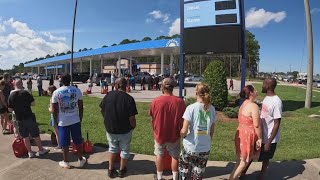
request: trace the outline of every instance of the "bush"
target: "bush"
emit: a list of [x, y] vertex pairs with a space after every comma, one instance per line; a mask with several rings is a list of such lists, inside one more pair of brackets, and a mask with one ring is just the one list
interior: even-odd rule
[[223, 62], [222, 62], [218, 60], [214, 60], [209, 64], [204, 73], [204, 81], [209, 85], [210, 89], [211, 101], [217, 110], [223, 110], [226, 106], [227, 108], [228, 98], [228, 93], [226, 75], [225, 68]]
[[231, 107], [227, 107], [223, 109], [223, 111], [224, 115], [228, 117], [229, 118], [237, 118], [238, 116], [239, 111], [239, 107], [233, 107], [235, 108]]
[[188, 106], [196, 102], [196, 98], [194, 97], [188, 97], [190, 98], [186, 98], [185, 102], [187, 106]]

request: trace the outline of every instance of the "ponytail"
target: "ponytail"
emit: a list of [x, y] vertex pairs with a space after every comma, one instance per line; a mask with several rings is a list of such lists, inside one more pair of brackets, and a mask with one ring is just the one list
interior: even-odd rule
[[209, 110], [209, 108], [211, 100], [209, 87], [208, 85], [204, 83], [201, 83], [196, 86], [196, 93], [202, 100], [204, 104], [204, 110], [207, 111]]

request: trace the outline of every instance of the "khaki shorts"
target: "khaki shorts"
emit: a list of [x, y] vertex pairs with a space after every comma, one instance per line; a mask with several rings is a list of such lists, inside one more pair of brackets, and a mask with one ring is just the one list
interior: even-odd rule
[[158, 144], [155, 140], [155, 143], [154, 148], [155, 146], [154, 154], [157, 156], [161, 156], [161, 158], [164, 154], [165, 150], [167, 150], [168, 151], [170, 156], [174, 158], [179, 158], [180, 152], [180, 141], [179, 139], [174, 143], [170, 143], [160, 144], [162, 145]]

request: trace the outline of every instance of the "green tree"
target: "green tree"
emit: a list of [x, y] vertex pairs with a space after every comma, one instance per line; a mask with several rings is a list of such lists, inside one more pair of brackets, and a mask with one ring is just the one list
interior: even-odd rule
[[129, 39], [125, 39], [123, 40], [119, 43], [120, 45], [132, 43], [131, 42]]
[[226, 75], [225, 67], [223, 62], [218, 60], [214, 60], [209, 64], [204, 73], [205, 82], [209, 85], [210, 89], [211, 102], [215, 107], [218, 110], [223, 110], [226, 106], [227, 108], [228, 98], [228, 93]]
[[67, 54], [71, 54], [71, 53], [70, 49], [67, 53]]
[[246, 37], [247, 55], [247, 66], [249, 75], [250, 75], [253, 77], [255, 77], [257, 73], [258, 69], [258, 64], [260, 60], [260, 46], [258, 40], [256, 39], [254, 34], [249, 31], [246, 31]]
[[110, 46], [117, 46], [117, 44], [115, 43]]
[[158, 40], [167, 39], [167, 37], [165, 36], [160, 36], [158, 37], [154, 40]]
[[141, 40], [144, 41], [150, 41], [153, 40], [149, 37], [145, 37]]
[[176, 34], [171, 37], [172, 38], [180, 38], [180, 35], [178, 34]]
[[102, 48], [104, 48], [109, 47], [107, 45], [103, 45]]

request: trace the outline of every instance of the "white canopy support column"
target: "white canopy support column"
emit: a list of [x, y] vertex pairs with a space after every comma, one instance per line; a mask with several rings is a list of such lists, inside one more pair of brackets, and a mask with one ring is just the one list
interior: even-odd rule
[[65, 73], [68, 73], [68, 64], [70, 63], [66, 62], [65, 65]]
[[40, 74], [40, 66], [38, 66], [38, 74]]
[[93, 72], [92, 71], [92, 55], [90, 58], [90, 76], [91, 76]]
[[45, 75], [48, 76], [48, 66], [46, 64], [45, 69]]
[[80, 70], [81, 74], [83, 71], [82, 66], [83, 68], [82, 63], [82, 58], [80, 58]]
[[162, 51], [161, 56], [161, 75], [164, 75], [164, 54]]
[[103, 66], [103, 62], [102, 55], [100, 55], [100, 65], [101, 65], [100, 69], [100, 73], [103, 73], [104, 67]]
[[172, 53], [170, 56], [170, 75], [173, 75], [173, 63], [174, 57]]
[[130, 57], [129, 62], [129, 72], [131, 76], [132, 74], [132, 57]]
[[118, 77], [122, 76], [121, 75], [121, 57], [119, 54], [117, 65], [118, 73]]
[[58, 76], [58, 64], [55, 64], [55, 76]]

